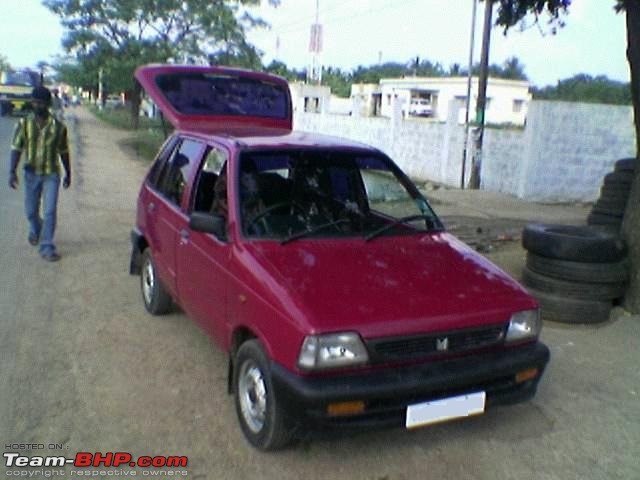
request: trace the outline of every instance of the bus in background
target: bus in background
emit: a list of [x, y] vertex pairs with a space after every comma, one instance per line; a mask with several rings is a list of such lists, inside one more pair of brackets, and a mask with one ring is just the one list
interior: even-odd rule
[[4, 116], [14, 112], [24, 111], [30, 109], [31, 99], [31, 94], [34, 87], [42, 84], [42, 76], [37, 72], [26, 69], [25, 70], [5, 71], [0, 72], [0, 115]]

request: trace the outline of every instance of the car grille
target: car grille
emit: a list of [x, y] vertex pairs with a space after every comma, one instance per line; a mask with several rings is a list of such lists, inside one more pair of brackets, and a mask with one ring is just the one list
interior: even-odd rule
[[459, 330], [434, 334], [400, 337], [384, 338], [366, 341], [372, 363], [409, 360], [435, 355], [445, 355], [494, 346], [502, 343], [505, 337], [506, 325], [495, 325], [488, 327]]

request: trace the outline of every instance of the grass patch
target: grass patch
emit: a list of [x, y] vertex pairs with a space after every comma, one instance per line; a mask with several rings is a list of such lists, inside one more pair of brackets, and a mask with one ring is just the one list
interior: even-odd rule
[[[109, 108], [99, 109], [95, 106], [90, 106], [89, 109], [94, 116], [100, 120], [119, 129], [131, 131], [131, 136], [120, 142], [120, 146], [132, 153], [138, 158], [143, 160], [150, 161], [154, 159], [160, 147], [165, 139], [165, 135], [161, 120], [144, 117], [139, 117], [139, 125], [137, 130], [133, 129], [131, 114], [129, 110], [124, 108]], [[166, 124], [166, 131], [168, 136], [173, 130], [170, 125]]]
[[160, 131], [152, 130], [146, 129], [148, 130], [140, 130], [136, 132], [132, 131], [133, 135], [121, 141], [120, 146], [126, 150], [134, 154], [137, 159], [151, 162], [154, 159], [165, 139], [164, 134]]

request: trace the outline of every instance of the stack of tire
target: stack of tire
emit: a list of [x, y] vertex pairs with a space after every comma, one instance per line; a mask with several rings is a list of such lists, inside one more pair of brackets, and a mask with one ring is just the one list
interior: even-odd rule
[[549, 320], [567, 323], [595, 323], [607, 320], [612, 307], [624, 294], [628, 277], [627, 249], [624, 243], [617, 233], [603, 230], [593, 226], [582, 226], [531, 224], [524, 228], [522, 239], [524, 247], [527, 251], [526, 267], [523, 272], [523, 282], [528, 288], [531, 294], [539, 301], [543, 318]]
[[629, 158], [616, 161], [613, 172], [607, 174], [604, 178], [600, 196], [595, 203], [587, 219], [587, 225], [596, 225], [612, 231], [619, 231], [634, 175], [635, 163], [635, 158]]

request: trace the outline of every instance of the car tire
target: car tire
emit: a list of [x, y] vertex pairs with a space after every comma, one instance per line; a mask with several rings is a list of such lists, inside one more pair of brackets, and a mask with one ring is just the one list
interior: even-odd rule
[[604, 283], [622, 283], [627, 281], [629, 273], [629, 265], [626, 259], [618, 262], [606, 263], [590, 263], [569, 261], [547, 258], [528, 251], [526, 261], [526, 265], [528, 269], [539, 274], [563, 280], [581, 282]]
[[611, 301], [579, 299], [569, 298], [558, 295], [538, 291], [530, 287], [529, 291], [539, 302], [541, 311], [541, 315], [543, 319], [557, 322], [575, 324], [587, 324], [600, 323], [608, 320], [610, 312], [613, 306]]
[[235, 408], [241, 428], [246, 439], [256, 448], [263, 451], [271, 451], [280, 449], [291, 443], [293, 430], [290, 428], [287, 416], [278, 401], [271, 377], [270, 367], [271, 363], [258, 340], [252, 339], [242, 343], [235, 355], [233, 373], [233, 389], [235, 396]]
[[627, 171], [634, 172], [635, 170], [636, 158], [624, 158], [626, 159], [622, 159], [615, 162], [615, 171]]
[[601, 263], [622, 261], [626, 254], [626, 247], [622, 239], [617, 234], [601, 231], [593, 227], [585, 226], [559, 225], [546, 224], [529, 224], [523, 229], [522, 240], [523, 246], [526, 250], [545, 257], [571, 261]]
[[625, 284], [621, 282], [611, 283], [579, 282], [555, 278], [537, 273], [525, 267], [523, 271], [523, 281], [524, 285], [537, 291], [562, 296], [568, 297], [572, 299], [599, 300], [610, 300], [619, 298], [623, 296], [625, 291]]
[[167, 313], [171, 310], [172, 302], [171, 297], [166, 290], [159, 279], [150, 248], [146, 248], [142, 255], [140, 282], [141, 288], [141, 293], [146, 310], [153, 315], [162, 315]]

